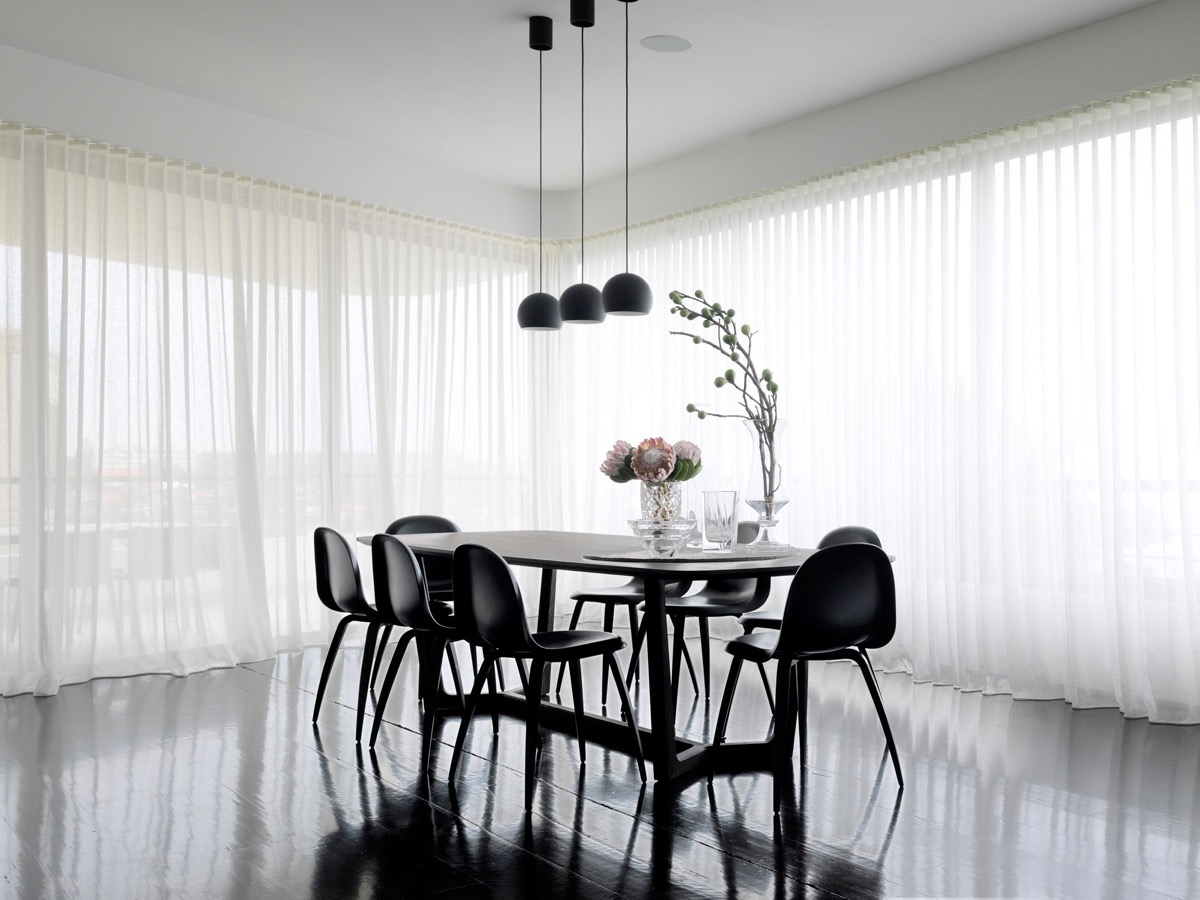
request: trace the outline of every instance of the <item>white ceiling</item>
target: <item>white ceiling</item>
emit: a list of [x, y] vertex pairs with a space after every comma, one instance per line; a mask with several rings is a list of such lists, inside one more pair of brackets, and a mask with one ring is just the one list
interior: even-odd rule
[[[548, 191], [579, 186], [579, 30], [568, 25], [569, 0], [171, 0], [6, 0], [0, 4], [0, 43], [378, 148], [423, 157], [498, 184], [537, 187], [537, 53], [527, 47], [527, 16], [539, 14], [554, 18], [555, 49], [545, 55], [545, 183]], [[643, 0], [629, 5], [632, 91], [630, 155], [635, 168], [1140, 7], [1153, 0]], [[587, 182], [619, 174], [623, 164], [623, 26], [626, 3], [596, 0], [597, 26], [586, 31]], [[636, 42], [649, 34], [678, 34], [695, 44], [687, 53], [651, 53]]]

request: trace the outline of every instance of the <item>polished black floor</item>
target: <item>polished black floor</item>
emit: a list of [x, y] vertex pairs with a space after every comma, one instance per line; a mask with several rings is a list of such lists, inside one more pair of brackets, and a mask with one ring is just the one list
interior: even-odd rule
[[[675, 792], [641, 788], [634, 762], [619, 752], [591, 745], [582, 775], [573, 736], [547, 731], [534, 813], [526, 818], [523, 806], [523, 722], [505, 717], [496, 741], [485, 716], [472, 731], [457, 791], [445, 783], [458, 718], [449, 716], [435, 746], [432, 778], [420, 776], [414, 670], [406, 659], [375, 754], [357, 751], [353, 737], [356, 648], [337, 669], [316, 730], [309, 721], [323, 651], [314, 649], [263, 662], [181, 678], [149, 676], [69, 686], [56, 697], [0, 699], [0, 896], [21, 898], [316, 897], [815, 897], [1200, 897], [1200, 728], [1149, 725], [1108, 710], [1074, 711], [1061, 702], [1031, 702], [967, 694], [893, 675], [880, 678], [904, 765], [907, 787], [899, 792], [867, 693], [850, 664], [813, 664], [807, 774], [793, 779], [778, 830], [773, 825], [770, 775], [758, 773], [702, 779]], [[731, 722], [730, 738], [761, 738], [769, 725], [762, 686], [747, 670]], [[679, 712], [681, 730], [702, 737], [714, 723], [726, 657], [714, 646], [713, 700], [696, 702], [685, 686]], [[585, 669], [589, 698], [598, 705], [598, 669]]]

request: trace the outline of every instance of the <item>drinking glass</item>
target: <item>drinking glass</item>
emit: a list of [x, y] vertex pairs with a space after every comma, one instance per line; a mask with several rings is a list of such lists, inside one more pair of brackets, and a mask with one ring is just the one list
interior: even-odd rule
[[704, 491], [704, 527], [706, 540], [718, 544], [717, 552], [727, 553], [732, 551], [737, 531], [738, 491]]

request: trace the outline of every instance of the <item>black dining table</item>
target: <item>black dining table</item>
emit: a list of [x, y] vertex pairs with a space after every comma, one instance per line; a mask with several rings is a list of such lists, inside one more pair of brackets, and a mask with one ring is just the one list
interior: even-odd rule
[[[725, 743], [715, 748], [704, 742], [680, 738], [676, 733], [674, 694], [671, 679], [667, 626], [663, 586], [665, 581], [723, 578], [768, 578], [793, 575], [814, 551], [794, 548], [786, 554], [755, 555], [752, 548], [732, 555], [687, 553], [664, 559], [651, 559], [633, 536], [540, 530], [406, 534], [398, 537], [418, 556], [449, 558], [460, 544], [484, 545], [513, 565], [541, 570], [537, 631], [550, 631], [554, 626], [556, 576], [560, 570], [643, 578], [650, 701], [650, 729], [641, 728], [642, 745], [652, 764], [655, 782], [668, 784], [709, 769], [732, 770], [770, 768], [769, 742]], [[624, 723], [589, 713], [585, 718], [586, 737], [599, 743], [632, 750], [632, 742]], [[572, 709], [546, 703], [542, 715], [547, 724], [570, 729], [575, 722]], [[370, 545], [371, 536], [359, 536], [358, 541]]]

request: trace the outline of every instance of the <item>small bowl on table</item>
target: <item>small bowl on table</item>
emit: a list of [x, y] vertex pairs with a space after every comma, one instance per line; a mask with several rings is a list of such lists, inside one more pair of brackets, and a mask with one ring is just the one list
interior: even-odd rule
[[690, 519], [659, 520], [651, 519], [634, 519], [628, 521], [632, 531], [652, 558], [670, 558], [686, 543], [692, 532], [695, 523]]

